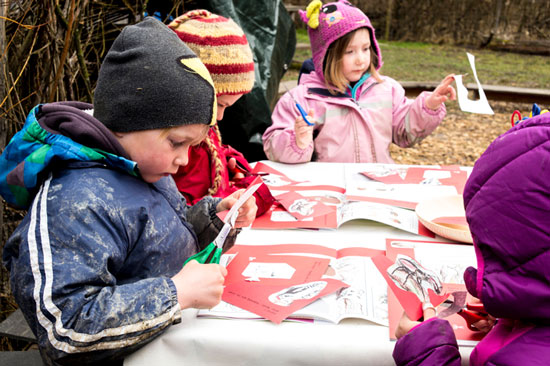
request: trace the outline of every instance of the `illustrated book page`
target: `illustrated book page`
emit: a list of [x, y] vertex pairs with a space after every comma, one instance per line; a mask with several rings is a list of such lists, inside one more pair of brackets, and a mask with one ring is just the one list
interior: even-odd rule
[[[467, 267], [476, 265], [475, 253], [472, 245], [431, 242], [399, 239], [387, 239], [385, 256], [379, 256], [372, 259], [390, 287], [388, 297], [389, 337], [395, 340], [395, 330], [404, 310], [411, 319], [419, 319], [422, 315], [422, 302], [428, 301], [437, 307], [438, 313], [447, 307], [443, 302], [448, 299], [451, 293], [457, 291], [466, 291], [463, 279], [463, 274]], [[460, 345], [469, 345], [476, 344], [486, 334], [470, 330], [464, 318], [456, 313], [445, 318], [450, 322]]]
[[256, 173], [261, 174], [263, 179], [278, 203], [274, 205], [263, 215], [256, 218], [251, 227], [255, 229], [278, 229], [298, 228], [321, 229], [335, 229], [347, 222], [360, 219], [376, 221], [408, 232], [433, 238], [435, 235], [420, 223], [416, 213], [412, 210], [386, 204], [364, 201], [348, 201], [345, 189], [337, 186], [323, 185], [317, 185], [306, 182], [299, 182], [260, 162], [254, 168]]
[[[382, 255], [383, 251], [365, 248], [346, 248], [338, 250], [322, 246], [309, 244], [253, 245], [235, 245], [221, 258], [228, 263], [228, 271], [237, 258], [260, 258], [264, 261], [268, 258], [275, 263], [288, 263], [290, 258], [297, 257], [304, 261], [316, 261], [323, 260], [327, 264], [320, 280], [336, 285], [341, 284], [339, 289], [321, 297], [287, 315], [289, 319], [314, 319], [337, 323], [346, 318], [360, 318], [384, 325], [388, 325], [387, 286], [383, 278], [371, 260], [373, 256]], [[229, 304], [224, 297], [222, 303], [210, 310], [201, 310], [198, 316], [210, 316], [234, 318], [259, 318], [258, 312], [246, 311], [251, 309], [234, 301]], [[255, 289], [246, 288], [246, 295], [254, 294]], [[245, 273], [239, 270], [234, 273]]]

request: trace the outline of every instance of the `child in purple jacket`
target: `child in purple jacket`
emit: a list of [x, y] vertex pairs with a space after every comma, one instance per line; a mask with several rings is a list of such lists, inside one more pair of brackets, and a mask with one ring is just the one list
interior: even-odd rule
[[[495, 140], [477, 161], [465, 187], [464, 202], [467, 218], [474, 242], [478, 265], [477, 270], [471, 267], [466, 270], [464, 278], [468, 291], [483, 302], [486, 311], [497, 319], [494, 326], [480, 343], [475, 347], [470, 356], [470, 365], [550, 365], [550, 158], [550, 114], [544, 114], [521, 122]], [[412, 321], [404, 315], [395, 334], [398, 338], [393, 355], [397, 365], [460, 365], [460, 357], [455, 336], [448, 321], [433, 317], [421, 323]], [[425, 318], [435, 315], [432, 309], [426, 309]]]

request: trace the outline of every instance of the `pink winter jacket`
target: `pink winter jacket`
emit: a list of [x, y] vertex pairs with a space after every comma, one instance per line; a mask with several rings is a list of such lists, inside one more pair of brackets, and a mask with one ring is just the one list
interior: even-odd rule
[[389, 150], [390, 142], [402, 147], [410, 147], [427, 136], [439, 125], [447, 112], [443, 103], [438, 110], [431, 110], [426, 107], [424, 101], [431, 93], [423, 92], [415, 99], [408, 99], [402, 86], [391, 78], [383, 76], [383, 82], [378, 83], [374, 77], [368, 78], [358, 91], [356, 101], [348, 95], [331, 96], [315, 72], [301, 76], [300, 84], [290, 92], [306, 111], [314, 110], [314, 142], [304, 149], [300, 149], [295, 142], [294, 123], [299, 114], [295, 103], [288, 92], [280, 98], [272, 114], [272, 124], [263, 135], [264, 150], [268, 159], [285, 163], [301, 163], [311, 161], [334, 162], [364, 162], [393, 163]]

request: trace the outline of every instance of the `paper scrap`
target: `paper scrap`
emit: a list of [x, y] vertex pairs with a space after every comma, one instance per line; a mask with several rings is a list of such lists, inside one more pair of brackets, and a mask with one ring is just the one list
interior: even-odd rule
[[218, 234], [213, 243], [219, 248], [223, 248], [223, 245], [227, 237], [231, 230], [234, 226], [238, 215], [238, 210], [256, 191], [260, 187], [263, 182], [261, 177], [257, 176], [253, 181], [246, 190], [239, 198], [231, 208], [223, 220], [224, 221], [224, 225]]
[[493, 110], [489, 104], [486, 96], [477, 76], [475, 65], [475, 56], [467, 52], [467, 54], [473, 74], [475, 80], [478, 88], [479, 100], [472, 100], [468, 98], [468, 91], [463, 84], [462, 79], [462, 75], [455, 75], [455, 81], [457, 88], [457, 95], [459, 106], [462, 111], [474, 113], [485, 114], [494, 114]]

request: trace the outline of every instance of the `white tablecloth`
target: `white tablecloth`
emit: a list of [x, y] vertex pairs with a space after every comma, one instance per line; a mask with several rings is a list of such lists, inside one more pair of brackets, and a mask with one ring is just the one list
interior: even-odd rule
[[[197, 318], [195, 310], [190, 309], [183, 312], [183, 322], [173, 326], [148, 345], [134, 353], [125, 360], [125, 366], [156, 365], [318, 365], [394, 365], [392, 353], [395, 341], [390, 341], [388, 328], [363, 320], [347, 319], [337, 324], [284, 322], [278, 325], [265, 320], [250, 320]], [[344, 224], [337, 230], [258, 230], [244, 229], [236, 240], [240, 244], [271, 244], [310, 243], [337, 248], [359, 246], [384, 250], [386, 238], [428, 239], [372, 221], [358, 220]], [[305, 165], [287, 166], [273, 165], [295, 179], [310, 179], [322, 173], [325, 184], [338, 184], [338, 174], [345, 164], [332, 164], [310, 163]], [[461, 346], [462, 364], [467, 365], [472, 347]]]

